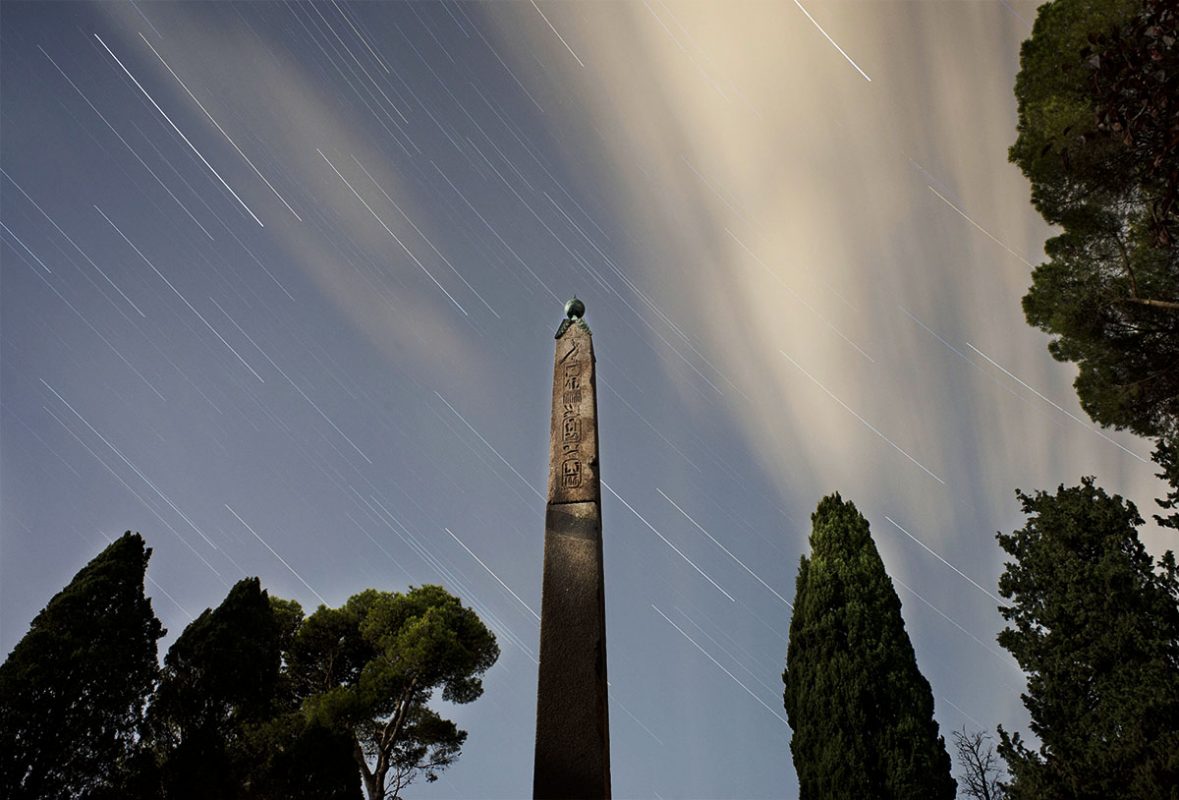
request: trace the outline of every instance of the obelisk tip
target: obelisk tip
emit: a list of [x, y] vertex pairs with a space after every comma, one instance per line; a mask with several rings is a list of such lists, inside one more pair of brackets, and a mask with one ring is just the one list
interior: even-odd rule
[[589, 334], [589, 328], [584, 319], [585, 311], [585, 303], [574, 295], [564, 306], [566, 318], [562, 320], [554, 338], [560, 339], [566, 332], [569, 328], [575, 324], [581, 329]]

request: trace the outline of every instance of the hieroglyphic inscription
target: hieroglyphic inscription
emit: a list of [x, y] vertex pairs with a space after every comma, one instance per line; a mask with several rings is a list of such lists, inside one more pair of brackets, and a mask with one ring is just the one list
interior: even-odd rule
[[544, 571], [541, 612], [533, 797], [545, 800], [574, 800], [587, 797], [608, 800], [611, 796], [605, 604], [603, 572], [595, 366], [591, 332], [582, 320], [568, 317], [555, 336], [549, 447], [548, 499], [545, 517]]
[[582, 432], [582, 421], [580, 416], [582, 361], [578, 339], [574, 338], [570, 342], [571, 347], [562, 358], [562, 389], [561, 458], [560, 485], [565, 488], [577, 488], [581, 486], [583, 477], [583, 457], [581, 452]]
[[548, 500], [557, 503], [584, 502], [598, 499], [597, 459], [598, 454], [594, 376], [594, 354], [589, 332], [578, 325], [572, 325], [557, 342], [554, 357]]

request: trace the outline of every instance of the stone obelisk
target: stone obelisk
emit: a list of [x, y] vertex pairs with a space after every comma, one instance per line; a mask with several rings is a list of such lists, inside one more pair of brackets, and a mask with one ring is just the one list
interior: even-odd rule
[[601, 530], [595, 364], [590, 330], [584, 321], [585, 305], [575, 297], [566, 304], [566, 317], [557, 332], [553, 385], [550, 458], [545, 531], [534, 785], [534, 799], [611, 798], [610, 777], [604, 582]]

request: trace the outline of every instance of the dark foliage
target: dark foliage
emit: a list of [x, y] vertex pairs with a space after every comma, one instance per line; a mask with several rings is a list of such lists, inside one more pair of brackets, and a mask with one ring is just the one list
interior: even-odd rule
[[332, 730], [307, 720], [300, 711], [280, 715], [250, 732], [244, 749], [249, 755], [250, 769], [240, 795], [251, 800], [359, 800], [362, 796], [359, 772], [354, 757], [351, 737], [345, 732]]
[[1023, 306], [1028, 323], [1054, 336], [1048, 347], [1055, 358], [1076, 363], [1080, 370], [1075, 385], [1082, 406], [1096, 422], [1153, 437], [1175, 432], [1179, 419], [1179, 251], [1174, 236], [1175, 214], [1177, 130], [1175, 16], [1173, 3], [1138, 0], [1061, 0], [1041, 6], [1031, 38], [1023, 44], [1015, 92], [1018, 101], [1019, 135], [1009, 155], [1031, 181], [1033, 203], [1047, 221], [1064, 229], [1045, 244], [1049, 260], [1035, 269]]
[[1134, 180], [1142, 189], [1143, 199], [1149, 210], [1149, 226], [1159, 246], [1176, 245], [1176, 225], [1179, 221], [1179, 51], [1179, 7], [1171, 0], [1142, 0], [1140, 8], [1122, 26], [1091, 36], [1091, 47], [1080, 52], [1088, 63], [1098, 131], [1110, 134], [1127, 148], [1129, 163], [1135, 171]]
[[823, 499], [812, 517], [811, 556], [801, 558], [786, 662], [784, 703], [793, 732], [791, 750], [800, 785], [800, 800], [831, 800], [873, 798], [904, 800], [951, 800], [956, 795], [950, 760], [933, 714], [933, 699], [929, 684], [921, 674], [901, 614], [901, 605], [871, 537], [867, 521], [837, 494]]
[[30, 629], [0, 668], [0, 795], [11, 800], [22, 799], [120, 797], [125, 791], [131, 766], [141, 758], [138, 739], [143, 706], [157, 679], [156, 641], [165, 633], [142, 589], [150, 552], [139, 535], [127, 532], [96, 557], [33, 619]]
[[335, 731], [348, 732], [369, 800], [400, 797], [400, 791], [421, 774], [430, 780], [457, 758], [467, 734], [425, 707], [436, 689], [445, 701], [468, 703], [482, 695], [481, 675], [498, 659], [499, 650], [494, 637], [474, 613], [438, 585], [413, 588], [405, 594], [367, 590], [354, 596], [341, 609], [320, 608], [303, 623], [291, 645], [289, 675], [309, 720]]
[[268, 596], [256, 577], [239, 581], [216, 609], [208, 609], [188, 626], [166, 654], [161, 681], [148, 713], [148, 728], [155, 758], [139, 764], [137, 796], [178, 800], [288, 800], [292, 799], [359, 800], [360, 780], [349, 736], [309, 722], [299, 709], [296, 695], [282, 669], [284, 647], [292, 642], [303, 617], [298, 603]]
[[0, 668], [0, 796], [7, 800], [116, 800], [359, 800], [363, 789], [371, 800], [395, 800], [417, 777], [432, 781], [459, 757], [467, 734], [426, 706], [436, 690], [446, 702], [470, 703], [483, 693], [481, 677], [500, 655], [494, 636], [472, 611], [438, 585], [415, 588], [404, 594], [366, 589], [338, 609], [322, 607], [306, 620], [298, 603], [268, 596], [256, 577], [239, 581], [216, 609], [208, 609], [185, 628], [158, 668], [155, 644], [164, 632], [142, 590], [149, 551], [138, 534], [127, 534], [94, 559], [34, 620], [31, 629]]
[[1000, 593], [1012, 603], [999, 609], [1010, 625], [999, 634], [999, 643], [1013, 654], [1029, 678], [1023, 700], [1031, 715], [1031, 728], [1042, 744], [1034, 752], [1018, 736], [1000, 730], [1000, 751], [1012, 776], [1008, 795], [1015, 800], [1140, 800], [1179, 797], [1179, 570], [1170, 551], [1157, 566], [1138, 539], [1136, 528], [1143, 523], [1133, 504], [1106, 493], [1086, 478], [1080, 487], [1059, 488], [1056, 494], [1018, 495], [1029, 518], [1025, 527], [997, 540], [1012, 558], [999, 582]]
[[274, 715], [281, 658], [279, 624], [272, 611], [269, 599], [256, 577], [237, 582], [217, 609], [206, 610], [184, 630], [165, 656], [162, 679], [148, 714], [154, 741], [162, 757], [163, 791], [170, 799], [232, 797], [244, 785], [251, 766], [245, 741], [250, 728], [270, 719]]
[[1163, 469], [1155, 475], [1167, 482], [1168, 488], [1166, 496], [1155, 501], [1161, 508], [1173, 512], [1166, 515], [1153, 515], [1156, 522], [1163, 527], [1179, 529], [1179, 447], [1176, 443], [1179, 438], [1160, 438], [1152, 455], [1153, 460]]

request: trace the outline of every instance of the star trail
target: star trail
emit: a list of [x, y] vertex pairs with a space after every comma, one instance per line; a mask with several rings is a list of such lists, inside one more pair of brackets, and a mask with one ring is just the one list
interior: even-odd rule
[[[1014, 489], [1049, 489], [1088, 474], [1146, 508], [1159, 489], [1142, 440], [1089, 426], [1072, 393], [1073, 367], [1054, 362], [1019, 306], [1049, 231], [1029, 204], [1027, 182], [1006, 159], [1016, 120], [1011, 86], [1036, 3], [643, 2], [159, 3], [3, 2], [0, 19], [0, 650], [9, 653], [41, 606], [114, 536], [135, 529], [153, 549], [147, 591], [171, 641], [242, 576], [311, 610], [361, 591], [441, 582], [484, 618], [503, 648], [479, 702], [447, 711], [470, 734], [462, 758], [435, 783], [413, 787], [420, 798], [523, 797], [531, 786], [553, 333], [569, 296], [585, 300], [597, 358], [613, 784], [616, 797], [796, 797], [780, 683], [796, 575], [818, 499], [838, 490], [864, 513], [899, 593], [920, 666], [933, 687], [941, 733], [964, 726], [1026, 730], [1017, 665], [995, 645], [1001, 555], [993, 536], [1022, 524]], [[1148, 526], [1146, 544], [1160, 550], [1163, 534]]]

